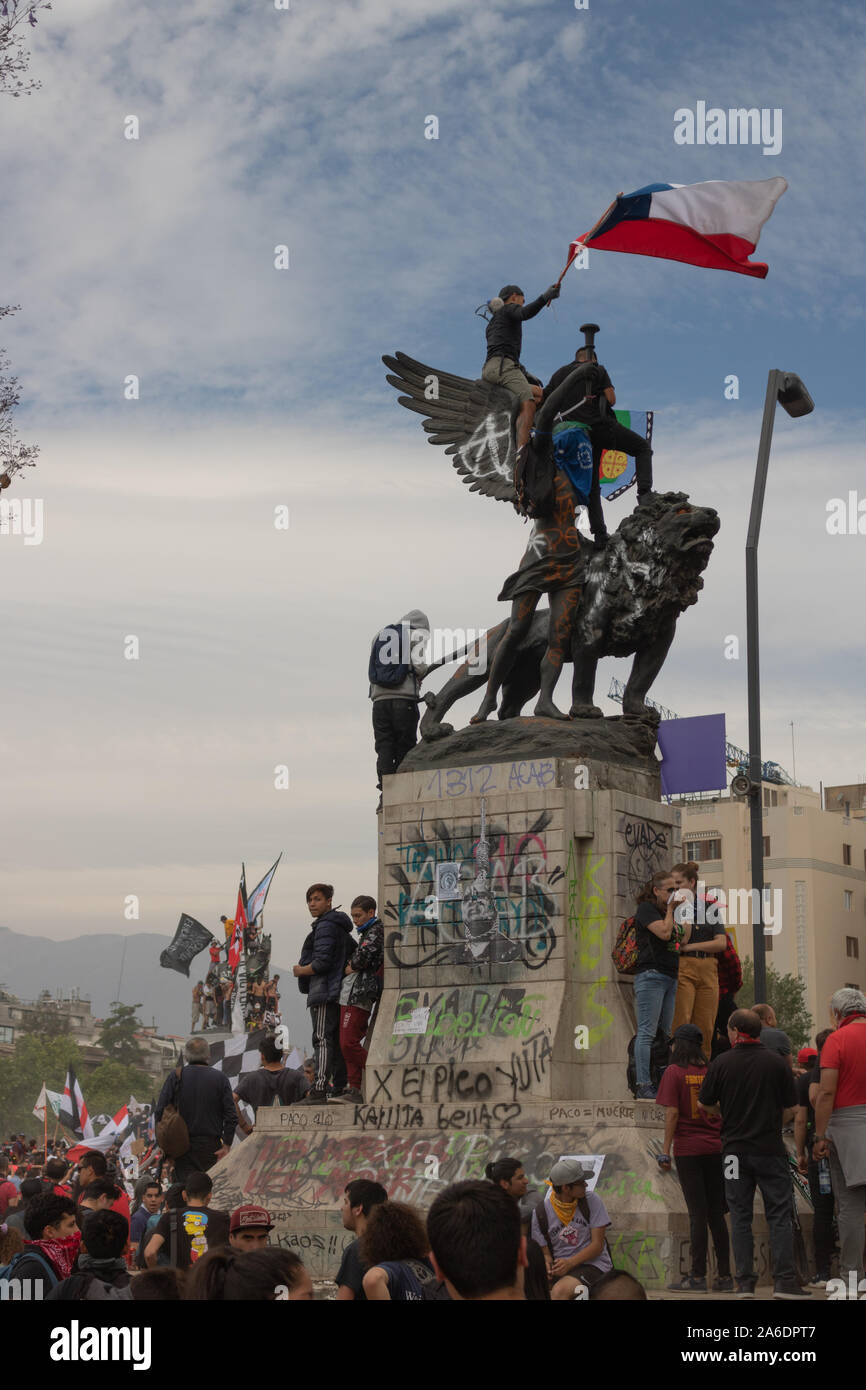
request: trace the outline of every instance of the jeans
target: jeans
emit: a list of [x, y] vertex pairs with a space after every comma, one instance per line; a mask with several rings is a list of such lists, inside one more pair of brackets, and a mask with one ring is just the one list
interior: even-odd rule
[[638, 1087], [650, 1085], [650, 1050], [659, 1025], [665, 1034], [669, 1034], [674, 1012], [678, 977], [667, 975], [654, 969], [638, 972], [634, 979], [634, 991], [637, 1015], [637, 1036], [634, 1050], [636, 1074], [636, 1083]]
[[353, 1006], [340, 1005], [339, 1045], [346, 1064], [348, 1083], [351, 1088], [361, 1091], [362, 1087], [363, 1071], [366, 1065], [367, 1053], [361, 1042], [367, 1031], [370, 1019], [369, 1010]]
[[847, 1282], [849, 1271], [856, 1270], [858, 1282], [864, 1276], [864, 1217], [866, 1213], [866, 1185], [848, 1187], [845, 1182], [844, 1173], [835, 1150], [831, 1145], [829, 1158], [833, 1193], [838, 1207], [838, 1222], [840, 1247], [839, 1270], [840, 1277]]
[[676, 1168], [689, 1214], [691, 1249], [691, 1277], [705, 1278], [707, 1265], [708, 1227], [712, 1234], [720, 1279], [730, 1277], [730, 1259], [729, 1238], [725, 1218], [725, 1201], [722, 1154], [676, 1155]]
[[737, 1178], [725, 1176], [725, 1194], [731, 1218], [731, 1236], [733, 1248], [736, 1280], [741, 1283], [755, 1280], [752, 1223], [756, 1185], [761, 1192], [769, 1232], [775, 1282], [795, 1280], [792, 1217], [792, 1183], [787, 1158], [762, 1155], [729, 1155], [725, 1154], [725, 1169], [736, 1163]]
[[[833, 1226], [834, 1214], [834, 1198], [832, 1188], [830, 1193], [820, 1192], [819, 1173], [819, 1164], [810, 1158], [808, 1164], [808, 1178], [813, 1207], [813, 1242], [816, 1273], [827, 1276], [830, 1272], [834, 1246]], [[811, 1140], [807, 1148], [811, 1152]]]
[[372, 717], [377, 766], [378, 787], [382, 789], [382, 777], [396, 772], [403, 758], [416, 744], [419, 715], [418, 703], [414, 700], [406, 698], [384, 699], [374, 700]]

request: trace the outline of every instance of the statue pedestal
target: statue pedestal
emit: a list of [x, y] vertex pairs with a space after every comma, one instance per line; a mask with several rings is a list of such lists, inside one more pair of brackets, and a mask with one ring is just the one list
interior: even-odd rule
[[[609, 957], [619, 924], [634, 911], [636, 893], [653, 873], [681, 858], [680, 812], [659, 802], [651, 767], [546, 757], [484, 764], [427, 767], [386, 778], [379, 832], [379, 912], [386, 926], [385, 980], [365, 1074], [365, 1104], [258, 1110], [255, 1133], [215, 1168], [213, 1204], [222, 1209], [254, 1200], [271, 1210], [280, 1243], [299, 1252], [315, 1277], [333, 1277], [351, 1233], [343, 1231], [339, 1213], [344, 1187], [354, 1177], [381, 1180], [392, 1198], [428, 1206], [443, 1185], [484, 1175], [485, 1164], [509, 1154], [521, 1158], [534, 1189], [543, 1190], [551, 1164], [564, 1154], [605, 1156], [596, 1188], [612, 1216], [609, 1241], [614, 1261], [656, 1290], [688, 1268], [688, 1219], [678, 1180], [656, 1166], [663, 1137], [663, 1113], [651, 1104], [633, 1101], [626, 1085], [627, 1045], [635, 1030], [632, 980], [617, 977]], [[447, 888], [439, 864], [459, 865], [460, 877]], [[766, 1263], [766, 1240], [755, 1225], [759, 1264]]]

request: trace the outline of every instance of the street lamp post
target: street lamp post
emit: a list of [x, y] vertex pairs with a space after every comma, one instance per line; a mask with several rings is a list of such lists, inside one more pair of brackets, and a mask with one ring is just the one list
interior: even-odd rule
[[803, 383], [796, 374], [770, 370], [768, 378], [746, 546], [747, 661], [751, 870], [755, 1001], [766, 1000], [766, 970], [764, 928], [763, 822], [762, 809], [762, 768], [760, 726], [758, 583], [757, 553], [773, 430], [776, 404], [780, 403], [790, 416], [797, 418], [813, 412], [814, 403]]

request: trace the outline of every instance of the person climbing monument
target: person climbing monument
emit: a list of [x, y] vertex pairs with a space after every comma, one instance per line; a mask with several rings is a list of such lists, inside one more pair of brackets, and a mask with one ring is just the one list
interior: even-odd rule
[[599, 471], [602, 453], [607, 449], [619, 451], [635, 458], [638, 506], [644, 505], [653, 499], [652, 448], [648, 440], [618, 422], [613, 411], [616, 401], [616, 393], [608, 373], [598, 361], [594, 346], [584, 344], [576, 352], [575, 359], [558, 369], [551, 377], [542, 395], [542, 404], [564, 383], [577, 367], [590, 363], [595, 369], [590, 378], [576, 378], [574, 397], [559, 405], [558, 414], [561, 419], [573, 420], [586, 426], [589, 430], [593, 452], [593, 487], [589, 502], [589, 522], [597, 543], [607, 539], [607, 534], [602, 512], [599, 484]]
[[535, 378], [531, 378], [520, 362], [522, 343], [522, 323], [538, 315], [543, 307], [559, 296], [560, 286], [553, 284], [527, 306], [522, 289], [512, 283], [502, 288], [498, 297], [487, 302], [493, 313], [486, 326], [487, 357], [481, 374], [483, 380], [502, 385], [519, 399], [521, 406], [516, 425], [516, 443], [518, 450], [528, 443], [537, 405], [542, 395], [542, 388]]
[[421, 610], [409, 610], [399, 621], [380, 630], [372, 644], [368, 669], [369, 697], [373, 704], [372, 718], [377, 765], [377, 786], [382, 791], [382, 778], [395, 772], [403, 758], [416, 743], [419, 717], [420, 682], [430, 669], [421, 656], [429, 638], [429, 620]]

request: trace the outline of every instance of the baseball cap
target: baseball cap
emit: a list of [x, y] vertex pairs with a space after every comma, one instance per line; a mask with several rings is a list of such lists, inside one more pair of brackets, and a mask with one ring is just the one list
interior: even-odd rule
[[809, 1061], [817, 1058], [819, 1052], [813, 1047], [807, 1046], [800, 1049], [797, 1055], [797, 1060], [799, 1065], [804, 1065]]
[[244, 1205], [237, 1208], [231, 1213], [230, 1222], [230, 1235], [241, 1229], [252, 1228], [261, 1228], [274, 1229], [268, 1211], [262, 1207], [253, 1205]]
[[523, 295], [523, 290], [518, 286], [514, 284], [508, 284], [501, 289], [499, 293], [499, 298], [505, 301], [513, 295]]
[[550, 1170], [549, 1179], [552, 1184], [557, 1187], [582, 1181], [589, 1181], [593, 1175], [593, 1168], [586, 1168], [579, 1160], [572, 1158], [560, 1158]]

